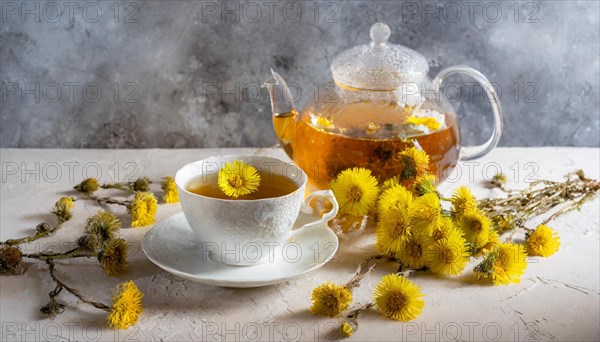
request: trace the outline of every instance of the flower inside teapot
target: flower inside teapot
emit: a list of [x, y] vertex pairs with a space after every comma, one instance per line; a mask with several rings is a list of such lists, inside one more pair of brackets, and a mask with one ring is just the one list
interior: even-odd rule
[[[301, 111], [295, 108], [289, 88], [284, 80], [274, 69], [269, 80], [265, 84], [271, 96], [274, 130], [284, 150], [307, 174], [314, 185], [323, 189], [342, 170], [352, 167], [366, 167], [382, 182], [398, 175], [411, 175], [410, 168], [402, 154], [409, 147], [425, 151], [429, 157], [429, 171], [442, 181], [449, 175], [459, 159], [473, 159], [486, 154], [497, 145], [502, 131], [502, 116], [498, 98], [489, 81], [478, 71], [464, 66], [455, 66], [444, 69], [431, 81], [427, 76], [429, 67], [426, 59], [419, 53], [406, 47], [388, 43], [390, 28], [382, 23], [376, 23], [370, 30], [372, 41], [369, 45], [360, 45], [343, 52], [332, 61], [331, 68], [333, 82], [320, 86], [318, 92]], [[476, 147], [465, 147], [460, 145], [460, 132], [457, 117], [451, 105], [440, 92], [441, 84], [446, 77], [456, 73], [462, 73], [472, 77], [480, 83], [486, 92], [493, 109], [495, 129], [487, 142]]]

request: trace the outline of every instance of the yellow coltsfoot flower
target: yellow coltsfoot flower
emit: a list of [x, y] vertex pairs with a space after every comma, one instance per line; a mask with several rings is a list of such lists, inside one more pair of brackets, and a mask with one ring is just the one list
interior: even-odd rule
[[486, 278], [492, 278], [494, 285], [507, 285], [511, 283], [519, 283], [521, 275], [523, 274], [527, 266], [525, 248], [521, 245], [510, 243], [501, 243], [491, 252], [487, 254], [483, 261], [474, 269], [476, 275], [479, 279]]
[[450, 234], [448, 237], [434, 242], [427, 248], [426, 256], [427, 264], [433, 273], [444, 276], [459, 275], [467, 264], [469, 259], [469, 255], [466, 244], [466, 240], [462, 236], [455, 234]]
[[483, 244], [475, 253], [474, 256], [477, 257], [490, 252], [496, 248], [500, 243], [500, 235], [494, 229], [490, 227], [487, 234], [487, 243]]
[[325, 117], [312, 117], [311, 119], [311, 123], [315, 126], [319, 128], [323, 128], [328, 129], [334, 128], [334, 124], [333, 121]]
[[100, 264], [107, 276], [114, 277], [118, 276], [127, 271], [128, 265], [128, 244], [123, 238], [112, 239], [99, 253], [98, 258]]
[[435, 193], [436, 189], [437, 179], [435, 175], [429, 173], [425, 173], [427, 174], [417, 176], [413, 185], [413, 191], [417, 196], [421, 196], [430, 193]]
[[151, 183], [148, 177], [144, 176], [139, 178], [134, 181], [129, 183], [128, 185], [131, 193], [138, 192], [148, 192], [150, 189], [150, 183]]
[[235, 160], [231, 163], [226, 163], [220, 170], [218, 174], [218, 186], [224, 194], [230, 197], [235, 198], [252, 193], [258, 190], [259, 184], [260, 186], [261, 177], [257, 169], [250, 165], [238, 160]]
[[560, 244], [560, 239], [557, 232], [545, 225], [538, 225], [534, 231], [526, 233], [526, 239], [525, 244], [528, 255], [547, 257], [558, 251]]
[[359, 216], [367, 215], [375, 205], [379, 192], [378, 183], [375, 177], [371, 175], [371, 171], [364, 168], [353, 168], [347, 169], [341, 172], [334, 181], [332, 181], [330, 186], [339, 204], [341, 214], [342, 213]]
[[322, 316], [333, 317], [348, 309], [352, 301], [352, 293], [349, 288], [333, 283], [329, 282], [329, 281], [313, 289], [311, 296], [312, 305], [309, 310], [314, 314]]
[[387, 190], [393, 186], [400, 185], [400, 183], [397, 175], [386, 180], [382, 183], [381, 184], [380, 189], [380, 193], [382, 194]]
[[483, 213], [476, 209], [466, 210], [457, 222], [458, 227], [461, 228], [467, 241], [475, 246], [476, 249], [478, 250], [484, 246], [489, 242], [490, 225], [490, 221]]
[[93, 178], [87, 178], [79, 184], [74, 187], [76, 190], [85, 194], [90, 194], [98, 190], [99, 186], [97, 179]]
[[402, 163], [401, 180], [408, 180], [416, 178], [429, 172], [429, 157], [426, 152], [422, 150], [415, 147], [411, 147], [403, 150], [397, 156]]
[[450, 218], [446, 217], [442, 217], [437, 223], [432, 232], [430, 236], [424, 237], [431, 243], [427, 243], [428, 245], [436, 241], [439, 241], [443, 239], [447, 239], [454, 238], [454, 236], [463, 237], [463, 233], [454, 223]]
[[380, 313], [389, 318], [404, 322], [412, 320], [416, 318], [421, 314], [424, 307], [423, 295], [420, 290], [421, 289], [405, 277], [394, 274], [388, 274], [381, 279], [374, 291], [374, 301]]
[[73, 198], [69, 197], [61, 197], [55, 204], [54, 208], [52, 211], [53, 214], [57, 216], [58, 223], [61, 224], [69, 220], [72, 216], [71, 210], [74, 206], [73, 202]]
[[97, 241], [101, 243], [112, 239], [115, 233], [119, 230], [121, 226], [121, 222], [114, 214], [107, 211], [101, 210], [94, 215], [88, 218], [85, 229], [87, 233], [91, 234], [97, 237]]
[[175, 203], [179, 202], [178, 191], [174, 178], [169, 176], [167, 176], [163, 178], [163, 182], [161, 183], [161, 187], [164, 192], [163, 198], [162, 198], [165, 203]]
[[402, 186], [398, 184], [393, 184], [381, 193], [378, 204], [378, 213], [381, 217], [385, 217], [389, 211], [394, 210], [407, 211], [411, 207], [413, 202], [413, 198], [412, 193]]
[[143, 295], [133, 281], [129, 281], [118, 286], [113, 297], [113, 302], [108, 315], [107, 320], [110, 327], [114, 329], [126, 329], [137, 322], [143, 310], [142, 301]]
[[426, 236], [430, 236], [435, 228], [439, 223], [441, 211], [440, 200], [436, 193], [429, 193], [415, 199], [411, 212], [412, 218], [412, 224], [414, 228], [414, 233]]
[[394, 256], [395, 254], [400, 252], [405, 243], [409, 240], [412, 234], [411, 232], [412, 228], [410, 222], [410, 216], [407, 209], [388, 209], [387, 215], [381, 216], [377, 224], [376, 233], [376, 247], [379, 253], [383, 255], [389, 255]]
[[408, 241], [404, 242], [400, 248], [396, 253], [395, 258], [401, 262], [403, 266], [412, 269], [418, 269], [427, 266], [425, 254], [426, 250], [426, 246], [424, 242], [425, 239], [421, 236], [416, 235], [412, 234]]
[[453, 211], [454, 217], [459, 219], [465, 212], [475, 210], [477, 206], [477, 203], [475, 198], [472, 194], [468, 187], [462, 186], [456, 190], [452, 196], [451, 201], [453, 207]]
[[434, 131], [440, 128], [441, 127], [441, 123], [439, 121], [432, 117], [419, 117], [414, 115], [410, 115], [405, 121], [404, 124], [421, 125], [425, 126], [432, 131]]
[[341, 332], [344, 337], [349, 337], [353, 335], [356, 329], [352, 322], [346, 321], [344, 321], [341, 326], [340, 329]]
[[155, 217], [158, 207], [158, 203], [156, 197], [152, 193], [146, 192], [137, 192], [134, 198], [133, 202], [129, 207], [129, 211], [131, 216], [132, 222], [132, 227], [141, 227], [151, 225], [155, 222]]

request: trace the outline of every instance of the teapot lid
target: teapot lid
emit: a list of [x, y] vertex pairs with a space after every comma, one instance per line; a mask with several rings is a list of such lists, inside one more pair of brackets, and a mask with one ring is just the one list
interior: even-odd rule
[[389, 26], [380, 22], [374, 24], [369, 31], [372, 41], [369, 45], [360, 45], [345, 51], [333, 59], [331, 70], [334, 81], [339, 85], [345, 87], [371, 90], [388, 91], [400, 88], [403, 82], [415, 82], [426, 76], [429, 68], [427, 60], [418, 52], [404, 46], [389, 43], [388, 39], [391, 33]]

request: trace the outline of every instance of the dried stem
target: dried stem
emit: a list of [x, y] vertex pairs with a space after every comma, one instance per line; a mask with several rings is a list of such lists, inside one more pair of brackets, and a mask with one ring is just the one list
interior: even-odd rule
[[531, 183], [528, 188], [517, 191], [508, 191], [508, 198], [491, 198], [480, 200], [478, 204], [479, 208], [487, 214], [492, 220], [501, 218], [511, 222], [510, 228], [501, 230], [510, 230], [518, 227], [527, 229], [524, 224], [533, 218], [544, 214], [561, 204], [567, 203], [555, 213], [543, 221], [543, 225], [566, 213], [579, 208], [586, 202], [594, 198], [600, 189], [600, 183], [596, 180], [587, 178], [581, 169], [575, 172], [567, 174], [565, 182], [557, 182], [545, 180], [539, 180]]
[[65, 283], [56, 277], [55, 272], [55, 265], [53, 260], [54, 259], [50, 258], [45, 260], [49, 266], [49, 272], [51, 277], [57, 285], [57, 289], [62, 288], [69, 292], [83, 302], [94, 307], [108, 312], [110, 311], [110, 307], [104, 304], [99, 302], [95, 302], [87, 299], [80, 294], [79, 291], [66, 285]]
[[104, 184], [100, 185], [100, 188], [105, 189], [117, 189], [122, 190], [129, 191], [129, 183], [124, 182], [122, 183], [112, 183]]
[[375, 305], [374, 303], [370, 302], [349, 312], [347, 316], [346, 315], [346, 320], [348, 320], [357, 319], [359, 314], [363, 311], [369, 309]]
[[[13, 246], [34, 241], [39, 239], [50, 235], [57, 231], [61, 226], [60, 224], [56, 226], [52, 227], [45, 223], [41, 223], [36, 228], [36, 234], [32, 236], [28, 236], [21, 238], [15, 239], [11, 239], [1, 242], [0, 241], [0, 245], [4, 245]], [[40, 227], [48, 227], [44, 229], [40, 229]]]
[[[388, 259], [389, 257], [384, 256], [380, 255], [377, 255], [366, 258], [361, 264], [360, 263], [357, 267], [355, 274], [351, 279], [346, 285], [346, 287], [351, 288], [360, 286], [360, 281], [370, 273], [374, 269], [378, 266], [381, 259]], [[367, 267], [372, 261], [376, 261], [374, 263]]]
[[77, 247], [76, 248], [62, 253], [43, 253], [27, 254], [23, 254], [22, 257], [27, 258], [42, 260], [53, 259], [65, 259], [69, 258], [90, 257], [96, 257], [98, 254], [87, 252], [85, 248]]
[[91, 195], [90, 198], [97, 201], [99, 205], [106, 204], [115, 204], [119, 205], [126, 206], [126, 207], [130, 205], [130, 202], [128, 201], [121, 201], [107, 197], [98, 197]]

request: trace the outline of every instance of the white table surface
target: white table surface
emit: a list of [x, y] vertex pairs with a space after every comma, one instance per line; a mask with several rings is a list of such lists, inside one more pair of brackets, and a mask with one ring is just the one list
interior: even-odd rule
[[[132, 279], [144, 293], [144, 311], [138, 324], [125, 331], [113, 331], [106, 327], [104, 312], [84, 305], [69, 294], [61, 294], [60, 299], [67, 304], [66, 311], [52, 320], [43, 317], [38, 309], [48, 301], [47, 293], [54, 288], [43, 262], [29, 262], [25, 275], [0, 277], [0, 294], [1, 340], [293, 340], [334, 339], [341, 320], [316, 317], [309, 312], [311, 289], [327, 280], [343, 283], [350, 278], [357, 264], [366, 256], [374, 254], [372, 230], [355, 240], [343, 241], [334, 260], [320, 269], [278, 285], [249, 289], [218, 288], [186, 281], [162, 271], [147, 260], [140, 248], [140, 241], [149, 228], [121, 229], [120, 235], [130, 242], [130, 272], [118, 279], [105, 277], [95, 261], [62, 262], [56, 267], [59, 276], [89, 297], [109, 304], [112, 291], [119, 282]], [[459, 277], [447, 279], [421, 274], [411, 278], [422, 287], [426, 304], [422, 315], [412, 322], [402, 323], [382, 318], [373, 310], [361, 315], [359, 328], [352, 340], [599, 340], [600, 299], [599, 280], [599, 202], [597, 198], [583, 207], [581, 211], [566, 215], [551, 224], [561, 235], [561, 249], [550, 258], [531, 260], [520, 284], [498, 287], [488, 286], [474, 280], [471, 271], [473, 264]], [[184, 164], [212, 155], [251, 153], [286, 158], [280, 149], [102, 150], [16, 149], [1, 149], [0, 154], [2, 173], [0, 215], [0, 239], [18, 238], [32, 233], [37, 223], [54, 220], [49, 211], [59, 196], [73, 193], [69, 190], [86, 175], [93, 176], [101, 169], [101, 182], [117, 180], [145, 175], [153, 179], [172, 174]], [[497, 195], [497, 191], [484, 188], [481, 182], [486, 171], [492, 176], [498, 168], [514, 180], [516, 170], [521, 184], [526, 176], [559, 180], [568, 172], [582, 167], [589, 177], [599, 178], [600, 150], [584, 148], [499, 148], [480, 160], [459, 164], [460, 172], [453, 175], [456, 181], [443, 183], [439, 189], [447, 195], [458, 185], [470, 185], [478, 197]], [[76, 202], [73, 217], [54, 236], [25, 245], [23, 249], [28, 252], [57, 247], [66, 250], [81, 233], [86, 218], [99, 209], [93, 202]], [[381, 276], [393, 269], [379, 268], [354, 291], [355, 304], [370, 300], [373, 288]], [[157, 216], [158, 222], [180, 211], [179, 204], [161, 204]], [[119, 216], [128, 224], [126, 211], [118, 211]], [[513, 182], [512, 187], [524, 186]]]

